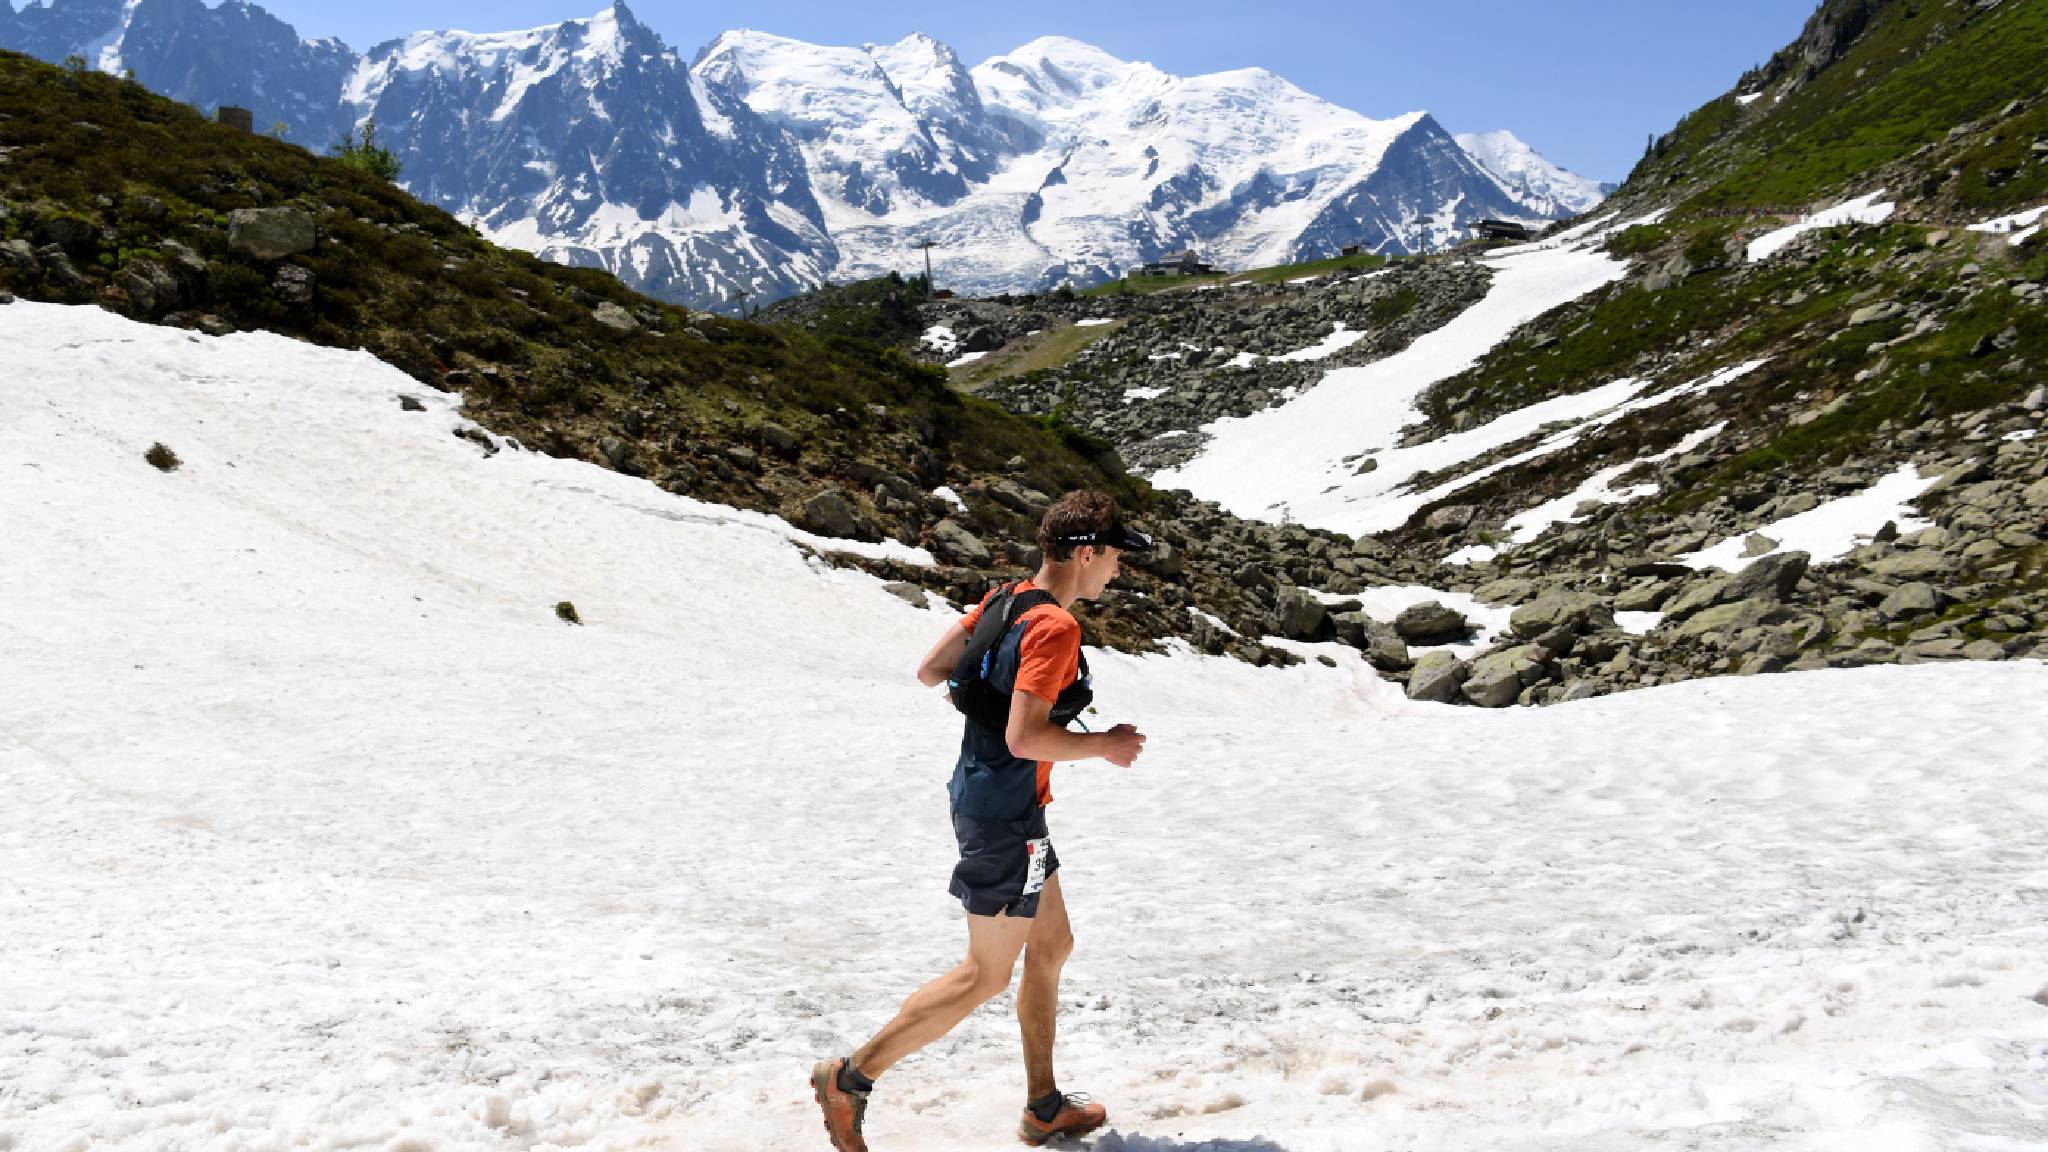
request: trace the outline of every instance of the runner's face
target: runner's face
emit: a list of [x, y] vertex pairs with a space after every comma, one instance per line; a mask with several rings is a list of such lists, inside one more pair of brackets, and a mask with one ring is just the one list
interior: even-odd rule
[[1090, 578], [1087, 585], [1089, 598], [1095, 598], [1119, 574], [1121, 550], [1111, 547], [1095, 547], [1089, 567]]

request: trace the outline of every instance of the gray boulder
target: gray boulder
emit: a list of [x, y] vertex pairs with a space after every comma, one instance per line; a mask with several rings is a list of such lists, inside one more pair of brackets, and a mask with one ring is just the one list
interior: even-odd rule
[[768, 421], [764, 421], [754, 427], [753, 432], [760, 442], [778, 452], [788, 452], [794, 450], [799, 443], [798, 438], [793, 432], [779, 424]]
[[1510, 629], [1516, 637], [1531, 638], [1562, 629], [1571, 633], [1602, 630], [1616, 626], [1612, 608], [1600, 598], [1589, 593], [1563, 590], [1553, 590], [1544, 593], [1536, 599], [1515, 609], [1510, 618]]
[[1479, 707], [1498, 708], [1513, 704], [1525, 688], [1540, 682], [1546, 678], [1550, 652], [1540, 645], [1523, 645], [1490, 653], [1471, 664], [1471, 675], [1460, 688], [1466, 699]]
[[1461, 531], [1470, 526], [1480, 511], [1475, 505], [1453, 505], [1437, 509], [1429, 514], [1425, 522], [1427, 529], [1440, 534], [1451, 534]]
[[131, 260], [122, 270], [116, 281], [137, 310], [144, 313], [153, 313], [174, 309], [179, 306], [182, 296], [179, 284], [168, 268], [159, 262], [147, 259]]
[[1517, 577], [1506, 577], [1483, 584], [1474, 590], [1473, 596], [1484, 604], [1521, 604], [1537, 594], [1537, 587], [1533, 580]]
[[992, 559], [990, 551], [974, 533], [956, 520], [944, 519], [932, 528], [934, 550], [941, 559], [953, 564], [978, 568], [988, 567]]
[[1851, 314], [1849, 322], [1851, 326], [1861, 326], [1894, 318], [1904, 313], [1905, 309], [1897, 302], [1887, 301], [1859, 308]]
[[997, 503], [1016, 512], [1034, 517], [1042, 517], [1053, 501], [1046, 494], [1008, 479], [999, 479], [990, 483], [986, 490], [989, 497]]
[[305, 211], [287, 207], [236, 209], [229, 213], [229, 244], [232, 249], [261, 261], [278, 260], [313, 249], [317, 242], [317, 227], [313, 217]]
[[615, 302], [607, 300], [600, 303], [593, 311], [593, 319], [597, 322], [621, 332], [631, 332], [640, 326], [638, 320], [623, 307]]
[[922, 608], [926, 606], [926, 594], [923, 588], [916, 584], [902, 581], [893, 581], [883, 584], [883, 590], [915, 607]]
[[1952, 558], [1931, 549], [1919, 549], [1882, 558], [1867, 564], [1867, 570], [1873, 575], [1884, 580], [1911, 581], [1947, 575], [1955, 571], [1957, 564]]
[[1792, 592], [1806, 573], [1810, 560], [1809, 553], [1795, 551], [1767, 556], [1757, 560], [1734, 576], [1722, 590], [1723, 601], [1752, 600], [1780, 601]]
[[299, 307], [311, 303], [315, 290], [315, 274], [310, 270], [297, 264], [288, 264], [278, 269], [271, 286], [273, 292], [282, 303]]
[[1916, 581], [1901, 586], [1889, 594], [1879, 606], [1879, 611], [1885, 618], [1894, 620], [1931, 613], [1939, 610], [1944, 600], [1942, 594], [1930, 585]]
[[1324, 639], [1331, 629], [1326, 607], [1310, 593], [1297, 587], [1283, 586], [1278, 589], [1274, 617], [1278, 634], [1293, 640], [1313, 642]]
[[1432, 652], [1424, 655], [1415, 665], [1407, 685], [1408, 699], [1450, 704], [1456, 697], [1460, 688], [1470, 675], [1470, 670], [1464, 661], [1447, 652]]
[[1428, 601], [1407, 607], [1398, 614], [1394, 622], [1394, 629], [1401, 638], [1411, 644], [1427, 645], [1454, 642], [1466, 636], [1471, 628], [1462, 614], [1436, 601]]
[[0, 241], [0, 262], [21, 272], [34, 273], [40, 268], [40, 261], [33, 247], [28, 241], [21, 239]]
[[823, 536], [850, 538], [860, 534], [863, 526], [858, 504], [852, 496], [839, 486], [829, 486], [802, 502], [797, 520], [800, 527]]
[[1706, 577], [1696, 579], [1682, 587], [1678, 594], [1667, 603], [1663, 610], [1667, 619], [1678, 620], [1721, 602], [1731, 579], [1726, 577]]

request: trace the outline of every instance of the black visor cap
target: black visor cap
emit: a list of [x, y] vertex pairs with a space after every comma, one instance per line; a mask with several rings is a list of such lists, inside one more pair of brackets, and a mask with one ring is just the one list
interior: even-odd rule
[[1078, 546], [1098, 546], [1115, 548], [1124, 551], [1137, 551], [1149, 548], [1153, 542], [1151, 537], [1119, 523], [1100, 531], [1056, 537], [1056, 543]]

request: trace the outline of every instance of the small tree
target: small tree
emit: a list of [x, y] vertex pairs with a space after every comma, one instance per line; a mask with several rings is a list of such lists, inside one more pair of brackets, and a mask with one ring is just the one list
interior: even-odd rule
[[74, 53], [66, 56], [62, 62], [62, 66], [65, 70], [74, 74], [83, 74], [88, 68], [88, 63], [84, 56]]
[[282, 120], [276, 120], [270, 128], [268, 134], [272, 138], [281, 140], [285, 138], [289, 130], [288, 124]]
[[402, 168], [400, 161], [377, 141], [374, 117], [365, 117], [359, 133], [353, 129], [347, 130], [335, 149], [335, 158], [344, 164], [395, 184]]

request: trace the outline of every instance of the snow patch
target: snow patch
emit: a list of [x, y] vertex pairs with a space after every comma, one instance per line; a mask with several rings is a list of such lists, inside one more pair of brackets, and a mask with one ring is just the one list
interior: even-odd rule
[[[1905, 465], [1864, 491], [1821, 504], [1809, 511], [1774, 521], [1677, 559], [1694, 569], [1715, 568], [1736, 573], [1763, 556], [1792, 551], [1808, 552], [1815, 565], [1835, 560], [1867, 540], [1887, 522], [1895, 522], [1902, 535], [1931, 525], [1917, 514], [1911, 505], [1938, 477], [1922, 477], [1913, 465]], [[1777, 542], [1772, 551], [1756, 556], [1744, 556], [1750, 534], [1761, 535]]]
[[1885, 190], [1880, 189], [1867, 195], [1802, 218], [1800, 222], [1772, 231], [1753, 241], [1746, 248], [1747, 259], [1751, 262], [1762, 261], [1782, 250], [1800, 236], [1809, 232], [1848, 223], [1877, 224], [1890, 219], [1896, 207], [1894, 202], [1876, 202]]

